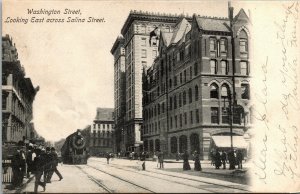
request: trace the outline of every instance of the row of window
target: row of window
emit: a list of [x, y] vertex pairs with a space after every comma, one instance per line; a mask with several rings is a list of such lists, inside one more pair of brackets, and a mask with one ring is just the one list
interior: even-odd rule
[[[221, 113], [222, 113], [221, 117], [223, 125], [224, 124], [229, 124], [231, 118], [230, 117], [230, 109], [228, 107], [224, 108], [225, 107], [221, 108]], [[211, 123], [214, 124], [218, 124], [220, 123], [219, 118], [219, 107], [211, 107]], [[233, 118], [232, 122], [235, 124], [241, 124], [243, 122], [242, 119], [242, 113], [238, 112], [233, 112], [232, 117]]]
[[107, 129], [113, 128], [115, 126], [112, 124], [103, 124], [97, 123], [99, 124], [93, 124], [93, 129], [97, 129], [95, 128], [100, 129], [102, 125], [102, 129], [105, 129], [107, 126]]
[[[142, 49], [141, 52], [141, 57], [143, 58], [147, 58], [147, 50], [146, 49]], [[157, 50], [152, 50], [152, 58], [155, 59], [156, 58], [158, 53]]]
[[[177, 102], [177, 97], [176, 93], [173, 97], [169, 97], [169, 109], [171, 110], [174, 109], [172, 108], [177, 109], [177, 103], [179, 108], [180, 107], [187, 104], [187, 102], [190, 103], [194, 102], [193, 101], [193, 92], [192, 88], [189, 88], [188, 91], [183, 91], [183, 92], [178, 94], [178, 100]], [[197, 85], [195, 85], [194, 90], [194, 100], [197, 101], [199, 100], [199, 90]], [[188, 92], [188, 97], [187, 95]]]
[[152, 118], [156, 116], [159, 116], [162, 112], [162, 115], [165, 111], [165, 104], [164, 102], [161, 104], [159, 103], [153, 107], [148, 110], [144, 110], [144, 116], [145, 120], [151, 119]]
[[[230, 97], [227, 95], [231, 95], [231, 93], [228, 85], [227, 84], [223, 84], [221, 87], [221, 95], [219, 95], [219, 88], [217, 84], [214, 83], [210, 85], [210, 98], [220, 99], [218, 98], [222, 97], [220, 98], [226, 98]], [[241, 98], [244, 99], [250, 99], [250, 88], [249, 84], [245, 83], [242, 83], [241, 86]]]

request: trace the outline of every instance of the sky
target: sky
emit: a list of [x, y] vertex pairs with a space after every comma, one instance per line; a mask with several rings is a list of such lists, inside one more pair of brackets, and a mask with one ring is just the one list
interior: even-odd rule
[[[47, 140], [56, 141], [65, 137], [76, 130], [91, 124], [96, 115], [96, 107], [114, 108], [113, 79], [113, 57], [110, 52], [113, 44], [120, 32], [123, 25], [131, 10], [139, 10], [153, 12], [194, 15], [194, 13], [202, 15], [212, 16], [227, 17], [227, 1], [218, 1], [217, 5], [214, 1], [127, 1], [126, 3], [117, 1], [15, 1], [3, 1], [3, 35], [9, 34], [16, 45], [21, 63], [25, 67], [26, 76], [31, 78], [34, 86], [41, 87], [34, 100], [33, 121], [37, 132]], [[105, 23], [26, 23], [5, 23], [6, 18], [28, 18], [29, 20], [33, 17], [40, 18], [59, 18], [76, 17], [83, 18], [92, 17], [105, 19]], [[50, 9], [61, 10], [62, 14], [65, 9], [80, 10], [81, 15], [29, 15], [27, 9]], [[244, 4], [232, 2], [235, 9], [235, 15]]]

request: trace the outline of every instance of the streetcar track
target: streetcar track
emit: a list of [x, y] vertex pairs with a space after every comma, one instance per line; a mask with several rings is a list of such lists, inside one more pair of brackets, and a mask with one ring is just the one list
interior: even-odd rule
[[133, 185], [144, 190], [151, 192], [151, 193], [155, 193], [155, 192], [145, 187], [138, 185], [137, 184], [127, 180], [119, 177], [110, 173], [107, 172], [99, 169], [95, 167], [90, 165], [85, 165], [87, 166], [94, 169], [106, 174], [107, 174], [113, 177], [123, 181], [125, 182]]
[[81, 168], [79, 166], [75, 165], [75, 166], [85, 174], [95, 183], [109, 193], [115, 193], [115, 191], [110, 189], [105, 185], [99, 181], [98, 180], [87, 173]]
[[[230, 188], [230, 189], [239, 190], [244, 192], [248, 192], [250, 191], [242, 188], [238, 188], [231, 186], [226, 185], [222, 185], [205, 181], [202, 181], [191, 178], [182, 177], [174, 175], [171, 175], [163, 173], [151, 171], [144, 171], [146, 172], [160, 174], [166, 176], [178, 178], [182, 179], [189, 180], [201, 183], [204, 183], [221, 187]], [[151, 175], [147, 175], [148, 176], [149, 176], [163, 180], [165, 180], [176, 183], [182, 184], [184, 185], [193, 187], [199, 189], [203, 189], [198, 187], [191, 185], [182, 183], [182, 182], [175, 181], [171, 181], [167, 179], [162, 178]], [[133, 172], [137, 174], [143, 174], [145, 175], [144, 173], [140, 173], [136, 171], [132, 170], [125, 169], [125, 168], [118, 167], [117, 168], [115, 164], [109, 164], [113, 167], [122, 170], [130, 172]], [[105, 162], [99, 161], [99, 162], [103, 163], [104, 166]], [[211, 192], [211, 190], [204, 189], [202, 190], [206, 190]], [[214, 190], [213, 192], [215, 192]]]

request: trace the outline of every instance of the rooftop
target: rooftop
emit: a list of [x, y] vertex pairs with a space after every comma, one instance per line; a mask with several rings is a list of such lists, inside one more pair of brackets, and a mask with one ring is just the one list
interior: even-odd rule
[[111, 108], [97, 108], [97, 113], [95, 119], [95, 120], [102, 121], [112, 121], [114, 120], [113, 111], [115, 109]]

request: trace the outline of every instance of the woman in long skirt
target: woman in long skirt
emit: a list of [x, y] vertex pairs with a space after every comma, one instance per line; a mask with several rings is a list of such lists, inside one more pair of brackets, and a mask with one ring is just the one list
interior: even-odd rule
[[196, 171], [202, 171], [200, 160], [200, 157], [198, 152], [196, 150], [194, 153], [194, 162], [195, 160], [194, 169]]
[[187, 151], [185, 151], [183, 155], [183, 170], [191, 170], [191, 168], [188, 161], [189, 157], [189, 155]]

